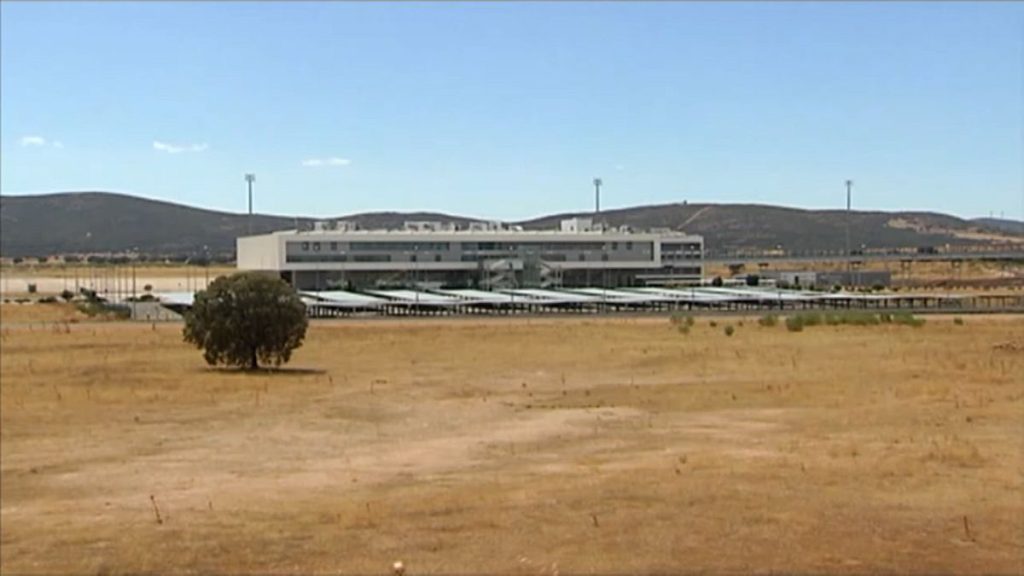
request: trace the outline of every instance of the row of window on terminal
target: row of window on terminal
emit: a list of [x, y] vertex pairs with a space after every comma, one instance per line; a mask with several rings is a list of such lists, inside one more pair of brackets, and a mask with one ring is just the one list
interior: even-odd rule
[[[337, 254], [328, 253], [320, 255], [287, 254], [286, 262], [365, 262], [393, 262], [392, 254], [356, 254], [348, 255], [343, 253]], [[568, 261], [567, 255], [563, 253], [543, 253], [538, 255], [540, 259], [545, 261], [560, 262]], [[460, 262], [472, 262], [485, 261], [495, 256], [483, 254], [461, 254]], [[442, 254], [435, 253], [429, 258], [421, 260], [418, 254], [407, 254], [406, 262], [430, 261], [437, 262], [443, 262]], [[577, 254], [577, 261], [587, 261], [586, 253]], [[608, 253], [601, 253], [601, 261], [609, 261]]]
[[[616, 251], [620, 249], [620, 242], [565, 242], [551, 243], [533, 242], [529, 243], [509, 242], [463, 242], [460, 247], [464, 251], [512, 251], [522, 248], [544, 251], [592, 251], [607, 250]], [[414, 252], [421, 251], [426, 252], [447, 251], [451, 250], [451, 243], [445, 242], [349, 242], [349, 250], [355, 251]], [[300, 244], [301, 251], [306, 252], [310, 251], [319, 252], [325, 243], [331, 252], [339, 251], [339, 242], [313, 242], [305, 241]], [[634, 251], [634, 242], [628, 241], [621, 243], [625, 251]], [[644, 251], [649, 251], [651, 243], [641, 243]]]

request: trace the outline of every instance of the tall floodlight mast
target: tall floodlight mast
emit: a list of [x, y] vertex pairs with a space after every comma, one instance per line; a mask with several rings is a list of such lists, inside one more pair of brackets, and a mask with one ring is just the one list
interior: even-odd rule
[[252, 197], [253, 182], [255, 181], [255, 175], [251, 173], [247, 173], [245, 176], [245, 181], [247, 182], [248, 192], [248, 235], [252, 235], [253, 202]]
[[848, 179], [845, 183], [846, 187], [846, 219], [845, 248], [847, 264], [847, 283], [852, 282], [852, 266], [850, 240], [851, 197], [853, 181]]

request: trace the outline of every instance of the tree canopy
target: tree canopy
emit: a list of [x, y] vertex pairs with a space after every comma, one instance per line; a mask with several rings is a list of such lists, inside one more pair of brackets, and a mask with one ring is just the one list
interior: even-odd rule
[[221, 364], [256, 370], [261, 363], [278, 366], [289, 361], [292, 351], [299, 347], [303, 341], [308, 323], [304, 305], [292, 287], [280, 279], [257, 272], [244, 272], [218, 278], [205, 290], [197, 292], [191, 310], [185, 313], [184, 340], [203, 350], [204, 358], [209, 365]]

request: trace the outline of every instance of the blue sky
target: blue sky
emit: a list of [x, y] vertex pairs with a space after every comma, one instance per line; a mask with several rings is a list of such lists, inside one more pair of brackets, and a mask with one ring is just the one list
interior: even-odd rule
[[5, 194], [82, 190], [109, 190], [231, 211], [245, 211], [244, 172], [256, 172], [256, 208], [260, 212], [329, 216], [372, 210], [433, 210], [504, 219], [592, 208], [592, 177], [604, 178], [603, 207], [672, 202], [752, 202], [813, 208], [842, 206], [845, 178], [854, 179], [854, 207], [866, 209], [926, 209], [962, 215], [1024, 217], [1024, 5], [1013, 3], [583, 3], [276, 3], [270, 2], [4, 3], [0, 7], [0, 189]]

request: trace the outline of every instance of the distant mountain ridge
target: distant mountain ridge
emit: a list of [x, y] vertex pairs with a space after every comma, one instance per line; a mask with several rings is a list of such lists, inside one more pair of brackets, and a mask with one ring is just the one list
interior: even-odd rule
[[[231, 255], [234, 250], [236, 237], [248, 234], [249, 219], [246, 214], [228, 213], [120, 194], [101, 192], [69, 192], [28, 196], [0, 196], [0, 256], [16, 257], [79, 253], [104, 253], [136, 250], [151, 255]], [[841, 210], [807, 210], [767, 205], [674, 203], [602, 211], [599, 219], [613, 226], [630, 226], [635, 229], [666, 228], [704, 235], [708, 251], [723, 252], [782, 248], [791, 251], [843, 250], [845, 244], [847, 213]], [[849, 215], [852, 247], [893, 248], [954, 244], [961, 245], [1024, 241], [1024, 223], [1011, 221], [967, 220], [942, 214], [921, 212], [854, 211]], [[285, 229], [310, 229], [314, 220], [344, 219], [357, 222], [362, 228], [395, 228], [410, 220], [433, 220], [464, 225], [478, 219], [430, 212], [371, 212], [332, 218], [298, 218], [260, 214], [253, 217], [252, 233], [256, 234]], [[555, 228], [562, 218], [594, 215], [585, 211], [546, 216], [515, 223], [527, 229]]]
[[978, 225], [989, 229], [996, 230], [1012, 234], [1024, 234], [1024, 221], [1020, 221], [1001, 218], [977, 218], [970, 221], [977, 223]]

